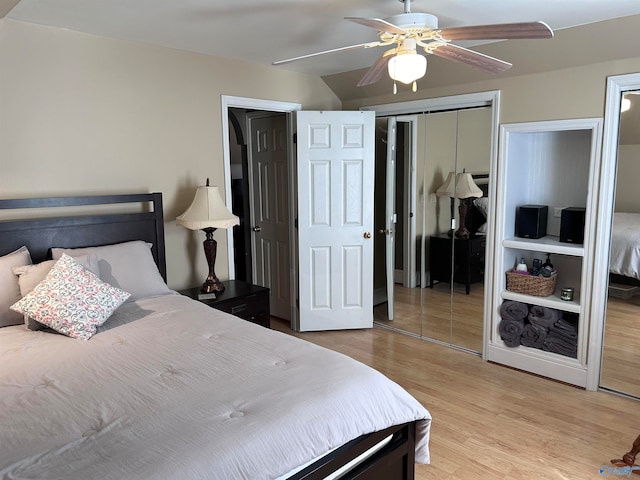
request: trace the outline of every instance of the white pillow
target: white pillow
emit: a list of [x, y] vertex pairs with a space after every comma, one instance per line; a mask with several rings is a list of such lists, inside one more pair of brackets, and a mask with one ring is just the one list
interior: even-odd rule
[[129, 294], [102, 281], [96, 276], [67, 255], [62, 255], [42, 281], [30, 293], [10, 307], [14, 310], [30, 317], [47, 326], [69, 337], [87, 340], [96, 333], [97, 327], [103, 324], [120, 305], [125, 302]]
[[102, 281], [131, 293], [130, 302], [143, 298], [175, 293], [166, 284], [159, 272], [150, 249], [151, 244], [141, 241], [133, 241], [111, 245], [72, 249], [52, 248], [52, 256], [54, 260], [60, 258], [63, 253], [73, 257], [82, 255], [93, 254], [98, 257], [99, 277]]
[[24, 246], [19, 249], [0, 258], [0, 327], [18, 325], [24, 322], [23, 316], [10, 309], [11, 305], [20, 300], [21, 296], [17, 277], [13, 273], [11, 268], [24, 265], [30, 265], [32, 262], [28, 248]]
[[[21, 296], [24, 297], [34, 289], [45, 277], [56, 263], [56, 260], [48, 260], [35, 265], [25, 265], [12, 268], [12, 272], [18, 276], [18, 282]], [[81, 265], [97, 276], [99, 276], [98, 260], [95, 255], [85, 255], [74, 258]], [[28, 330], [40, 330], [46, 327], [44, 325], [25, 315], [24, 322]]]

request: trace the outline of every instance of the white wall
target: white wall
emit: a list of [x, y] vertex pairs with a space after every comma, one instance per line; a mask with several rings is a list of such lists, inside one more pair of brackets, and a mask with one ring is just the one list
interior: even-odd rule
[[511, 123], [576, 118], [603, 117], [607, 76], [631, 73], [640, 71], [640, 58], [626, 59], [530, 75], [510, 77], [501, 77], [497, 75], [489, 81], [469, 83], [464, 83], [464, 79], [460, 78], [455, 79], [455, 84], [445, 87], [419, 90], [415, 94], [405, 92], [366, 99], [366, 101], [343, 99], [343, 109], [355, 109], [365, 105], [373, 105], [480, 92], [500, 90], [501, 94], [500, 103], [500, 123]]
[[[319, 78], [256, 65], [26, 23], [3, 18], [0, 22], [0, 198], [103, 193], [162, 192], [164, 197], [169, 287], [180, 288], [201, 284], [206, 276], [206, 264], [201, 245], [201, 232], [191, 232], [175, 225], [174, 220], [190, 203], [195, 187], [210, 177], [213, 184], [223, 186], [221, 94], [300, 103], [307, 109], [340, 110], [341, 102]], [[227, 279], [226, 237], [221, 230], [215, 235], [219, 243], [216, 274]]]

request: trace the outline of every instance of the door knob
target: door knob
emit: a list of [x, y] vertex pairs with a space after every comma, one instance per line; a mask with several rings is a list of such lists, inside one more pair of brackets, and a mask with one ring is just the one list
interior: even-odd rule
[[365, 232], [363, 236], [366, 239], [370, 239], [371, 237], [371, 233], [369, 232]]
[[261, 227], [260, 226], [256, 226], [252, 228], [252, 231], [255, 232], [259, 232], [261, 231]]

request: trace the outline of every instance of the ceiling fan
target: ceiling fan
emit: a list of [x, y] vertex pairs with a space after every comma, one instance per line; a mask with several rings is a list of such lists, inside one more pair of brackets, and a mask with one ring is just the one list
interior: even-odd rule
[[412, 13], [410, 7], [411, 0], [397, 0], [404, 4], [404, 13], [392, 16], [385, 19], [373, 18], [345, 17], [345, 19], [378, 30], [379, 40], [309, 54], [274, 62], [273, 66], [330, 53], [355, 49], [390, 46], [367, 71], [357, 85], [362, 86], [378, 82], [386, 69], [394, 82], [394, 94], [397, 90], [395, 80], [412, 85], [413, 92], [417, 90], [416, 80], [423, 77], [426, 72], [426, 57], [417, 53], [417, 48], [421, 47], [426, 53], [471, 66], [490, 73], [500, 73], [511, 67], [511, 63], [455, 45], [450, 42], [464, 40], [493, 40], [553, 38], [553, 32], [548, 25], [541, 21], [457, 27], [438, 29], [438, 17], [427, 13]]

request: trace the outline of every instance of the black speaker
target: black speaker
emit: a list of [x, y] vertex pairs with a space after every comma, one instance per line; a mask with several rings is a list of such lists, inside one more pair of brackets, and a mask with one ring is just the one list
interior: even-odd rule
[[584, 240], [585, 215], [586, 211], [585, 208], [577, 207], [569, 207], [562, 210], [561, 214], [560, 233], [559, 242], [582, 244]]
[[548, 206], [544, 205], [523, 205], [516, 208], [516, 236], [526, 238], [537, 239], [546, 236], [548, 212]]

